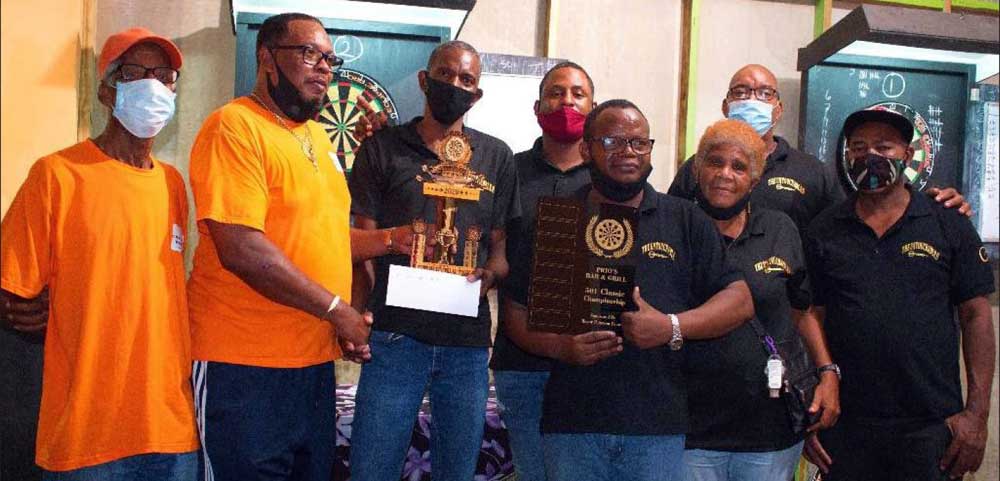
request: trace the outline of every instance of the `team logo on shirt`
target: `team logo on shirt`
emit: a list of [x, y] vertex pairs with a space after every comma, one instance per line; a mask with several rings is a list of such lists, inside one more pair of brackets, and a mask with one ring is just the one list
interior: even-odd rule
[[613, 218], [602, 218], [598, 215], [594, 215], [590, 219], [587, 226], [585, 240], [588, 248], [595, 256], [616, 259], [626, 256], [631, 250], [634, 244], [634, 234], [630, 222]]
[[936, 261], [940, 258], [940, 254], [936, 248], [925, 242], [910, 242], [902, 246], [901, 251], [902, 254], [910, 258], [923, 257], [931, 258]]
[[652, 259], [668, 259], [672, 261], [675, 260], [676, 255], [674, 249], [669, 244], [662, 242], [653, 242], [643, 245], [641, 249], [644, 255], [645, 255]]
[[985, 246], [981, 246], [978, 252], [980, 260], [984, 263], [988, 263], [990, 259], [988, 253], [988, 252]]
[[802, 195], [805, 195], [806, 190], [800, 183], [793, 179], [785, 177], [773, 177], [768, 180], [768, 185], [773, 187], [777, 190], [780, 190], [797, 192]]
[[764, 260], [758, 262], [754, 264], [754, 271], [766, 274], [779, 273], [783, 273], [787, 275], [791, 275], [792, 271], [787, 262], [783, 259], [777, 256], [772, 256]]

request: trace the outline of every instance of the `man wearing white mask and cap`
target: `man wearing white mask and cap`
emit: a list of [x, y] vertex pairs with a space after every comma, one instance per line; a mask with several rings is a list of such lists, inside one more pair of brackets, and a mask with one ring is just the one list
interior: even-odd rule
[[50, 301], [35, 459], [46, 480], [194, 480], [198, 446], [190, 381], [191, 361], [183, 257], [188, 208], [183, 180], [178, 171], [151, 156], [154, 138], [174, 114], [175, 90], [183, 57], [172, 41], [139, 27], [111, 35], [102, 49], [98, 64], [98, 100], [112, 113], [102, 134], [42, 158], [35, 163], [4, 217], [0, 234], [0, 305], [7, 306], [10, 299], [33, 299], [48, 285]]

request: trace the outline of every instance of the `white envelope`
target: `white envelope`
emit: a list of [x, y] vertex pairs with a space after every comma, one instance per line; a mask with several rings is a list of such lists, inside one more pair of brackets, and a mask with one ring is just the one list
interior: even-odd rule
[[386, 305], [474, 317], [478, 315], [481, 279], [471, 283], [464, 276], [391, 264], [388, 279]]

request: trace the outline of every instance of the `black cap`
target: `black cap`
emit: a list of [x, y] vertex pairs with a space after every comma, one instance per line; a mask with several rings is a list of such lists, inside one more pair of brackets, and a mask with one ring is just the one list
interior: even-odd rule
[[874, 122], [887, 124], [897, 130], [905, 143], [909, 144], [913, 137], [914, 129], [913, 123], [904, 115], [888, 109], [867, 109], [854, 112], [845, 120], [842, 132], [843, 136], [848, 140], [854, 130], [859, 126], [868, 122]]

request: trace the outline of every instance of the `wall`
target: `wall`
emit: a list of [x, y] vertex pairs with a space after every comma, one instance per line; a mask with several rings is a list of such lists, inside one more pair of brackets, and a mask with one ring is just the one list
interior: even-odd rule
[[676, 140], [679, 73], [679, 57], [681, 41], [681, 0], [631, 1], [628, 8], [622, 8], [620, 0], [561, 0], [558, 15], [556, 46], [552, 56], [566, 58], [576, 61], [586, 68], [594, 79], [597, 101], [619, 98], [627, 98], [637, 104], [649, 120], [652, 138], [656, 139], [652, 156], [654, 170], [649, 182], [664, 191], [675, 174], [675, 144]]
[[[231, 100], [235, 81], [235, 42], [228, 0], [187, 0], [180, 2], [136, 2], [128, 0], [98, 0], [96, 43], [98, 51], [111, 34], [133, 26], [142, 26], [173, 40], [183, 53], [184, 61], [177, 86], [176, 115], [156, 138], [154, 153], [158, 159], [174, 164], [187, 179], [190, 149], [204, 119], [214, 110]], [[104, 127], [107, 117], [107, 109], [97, 104], [95, 99], [92, 118], [92, 132], [99, 133]], [[187, 247], [188, 268], [197, 240], [197, 232], [192, 214]]]
[[[80, 0], [35, 0], [0, 2], [0, 96], [3, 100], [3, 107], [0, 111], [0, 182], [0, 215], [5, 213], [33, 163], [42, 156], [73, 144], [77, 139], [77, 83], [79, 68], [79, 35], [82, 23], [82, 9]], [[50, 12], [61, 12], [57, 16]]]
[[[626, 97], [638, 105], [650, 121], [651, 136], [656, 139], [653, 155], [654, 170], [650, 181], [659, 188], [666, 189], [673, 177], [674, 169], [679, 63], [681, 0], [653, 0], [631, 1], [627, 10], [618, 0], [561, 0], [556, 2], [554, 50], [548, 56], [572, 60], [586, 68], [594, 80], [597, 101]], [[485, 52], [544, 56], [547, 13], [547, 2], [543, 0], [528, 0], [521, 2], [507, 2], [500, 0], [479, 0], [459, 37]]]
[[[695, 138], [699, 137], [709, 125], [722, 118], [721, 104], [726, 94], [731, 77], [742, 66], [753, 63], [761, 64], [767, 67], [775, 74], [784, 109], [783, 117], [776, 128], [776, 133], [785, 138], [794, 146], [798, 144], [798, 126], [800, 73], [796, 69], [798, 49], [813, 41], [814, 2], [804, 1], [744, 0], [701, 0], [700, 17], [701, 21], [697, 52], [698, 72], [694, 104], [696, 110]], [[835, 2], [832, 14], [832, 23], [836, 23], [857, 5], [845, 2]]]
[[527, 56], [544, 56], [545, 40], [547, 0], [520, 0], [516, 1], [478, 0], [476, 5], [466, 20], [458, 38], [469, 43], [482, 52], [498, 53]]

